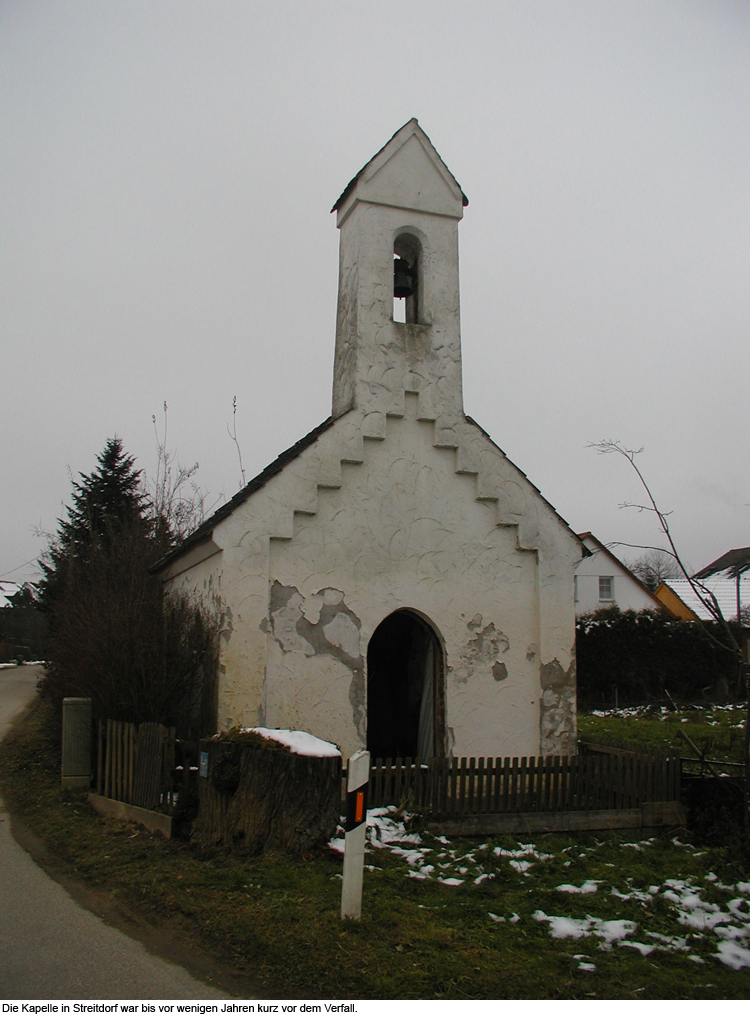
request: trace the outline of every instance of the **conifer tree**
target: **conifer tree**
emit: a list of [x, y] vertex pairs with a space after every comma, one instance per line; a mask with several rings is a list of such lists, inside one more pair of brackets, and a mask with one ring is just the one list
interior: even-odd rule
[[74, 482], [71, 504], [66, 507], [66, 518], [60, 519], [57, 537], [51, 540], [46, 556], [40, 561], [43, 577], [40, 587], [40, 606], [53, 618], [58, 604], [74, 578], [79, 578], [93, 551], [108, 547], [114, 534], [126, 527], [131, 528], [141, 524], [145, 533], [149, 529], [145, 520], [146, 501], [141, 488], [141, 473], [134, 468], [135, 459], [124, 451], [122, 440], [116, 437], [108, 440], [97, 460], [97, 468], [90, 474], [81, 473], [79, 482]]
[[60, 706], [64, 696], [91, 696], [96, 716], [129, 721], [160, 721], [193, 735], [215, 728], [215, 688], [213, 679], [216, 631], [216, 618], [183, 595], [163, 595], [161, 580], [149, 571], [173, 539], [169, 521], [143, 489], [141, 476], [119, 438], [109, 439], [92, 474], [82, 474], [73, 485], [72, 499], [41, 564], [44, 576], [40, 586], [41, 604], [49, 619], [48, 660], [42, 691]]
[[108, 440], [104, 449], [97, 459], [97, 468], [91, 475], [82, 474], [80, 483], [74, 483], [72, 504], [66, 508], [68, 519], [67, 524], [63, 524], [63, 538], [74, 545], [81, 547], [95, 540], [101, 541], [112, 528], [142, 519], [146, 504], [141, 487], [141, 473], [134, 468], [135, 459], [124, 451], [122, 440], [115, 437]]

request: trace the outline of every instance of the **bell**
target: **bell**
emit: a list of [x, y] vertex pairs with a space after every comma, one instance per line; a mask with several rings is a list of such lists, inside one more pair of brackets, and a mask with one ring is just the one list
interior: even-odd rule
[[393, 296], [399, 298], [403, 298], [411, 296], [414, 292], [414, 287], [413, 276], [408, 261], [401, 258], [394, 258], [394, 279]]

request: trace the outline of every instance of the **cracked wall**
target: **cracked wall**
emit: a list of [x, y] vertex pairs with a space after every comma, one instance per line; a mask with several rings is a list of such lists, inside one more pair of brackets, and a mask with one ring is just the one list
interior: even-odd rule
[[271, 584], [269, 609], [271, 637], [284, 654], [300, 653], [309, 658], [330, 657], [348, 670], [351, 676], [348, 691], [348, 698], [354, 725], [360, 740], [364, 740], [366, 731], [365, 720], [366, 711], [364, 670], [365, 662], [361, 650], [360, 635], [361, 623], [358, 617], [345, 603], [345, 594], [340, 590], [329, 587], [319, 590], [307, 600], [297, 588], [275, 581]]
[[554, 660], [540, 667], [541, 693], [540, 726], [541, 756], [575, 755], [577, 749], [575, 660], [571, 661], [566, 671], [558, 660]]

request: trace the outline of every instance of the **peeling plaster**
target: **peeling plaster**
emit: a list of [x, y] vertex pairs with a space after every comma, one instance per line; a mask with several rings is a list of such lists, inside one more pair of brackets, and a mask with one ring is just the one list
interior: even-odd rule
[[273, 637], [284, 652], [301, 652], [307, 656], [313, 656], [316, 652], [313, 646], [298, 629], [299, 622], [309, 625], [302, 612], [302, 604], [305, 598], [293, 587], [285, 586], [275, 581], [271, 586], [270, 617]]
[[350, 657], [356, 659], [360, 657], [359, 648], [359, 628], [354, 623], [349, 616], [342, 613], [337, 613], [331, 622], [323, 627], [323, 632], [326, 638], [333, 647], [343, 650]]
[[345, 594], [340, 590], [328, 587], [318, 591], [306, 600], [296, 587], [274, 581], [271, 586], [270, 603], [270, 622], [273, 638], [284, 652], [298, 652], [308, 657], [329, 655], [341, 663], [351, 672], [352, 677], [349, 692], [355, 727], [361, 739], [365, 738], [366, 706], [364, 675], [364, 659], [360, 650], [361, 619], [345, 605]]
[[[502, 653], [507, 653], [510, 647], [509, 639], [504, 633], [496, 628], [493, 622], [489, 622], [486, 627], [467, 643], [464, 652], [472, 664], [478, 659], [487, 664], [494, 657]], [[481, 617], [477, 614], [468, 627], [473, 627], [478, 617], [481, 624]]]
[[554, 660], [541, 666], [540, 672], [541, 688], [540, 727], [542, 756], [574, 754], [576, 741], [576, 693], [575, 660], [571, 662], [566, 672], [558, 660]]
[[507, 635], [496, 628], [491, 620], [480, 632], [479, 628], [484, 618], [476, 613], [467, 626], [477, 634], [468, 640], [460, 650], [456, 665], [455, 682], [465, 685], [477, 671], [490, 671], [495, 682], [503, 682], [508, 678], [509, 674], [506, 664], [496, 659], [510, 650], [510, 643]]
[[225, 644], [228, 644], [234, 631], [233, 616], [231, 608], [227, 606], [221, 610], [220, 634]]

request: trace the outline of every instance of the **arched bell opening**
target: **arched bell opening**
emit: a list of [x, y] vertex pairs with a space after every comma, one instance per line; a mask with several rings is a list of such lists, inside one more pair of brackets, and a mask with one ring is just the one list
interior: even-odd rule
[[402, 323], [418, 323], [422, 301], [421, 263], [422, 245], [419, 239], [413, 234], [407, 232], [399, 234], [394, 242], [393, 320]]
[[442, 646], [435, 630], [418, 613], [400, 609], [384, 619], [372, 636], [367, 653], [367, 747], [373, 757], [410, 757], [422, 763], [432, 756], [442, 756], [444, 751], [445, 720], [444, 715], [444, 663]]

